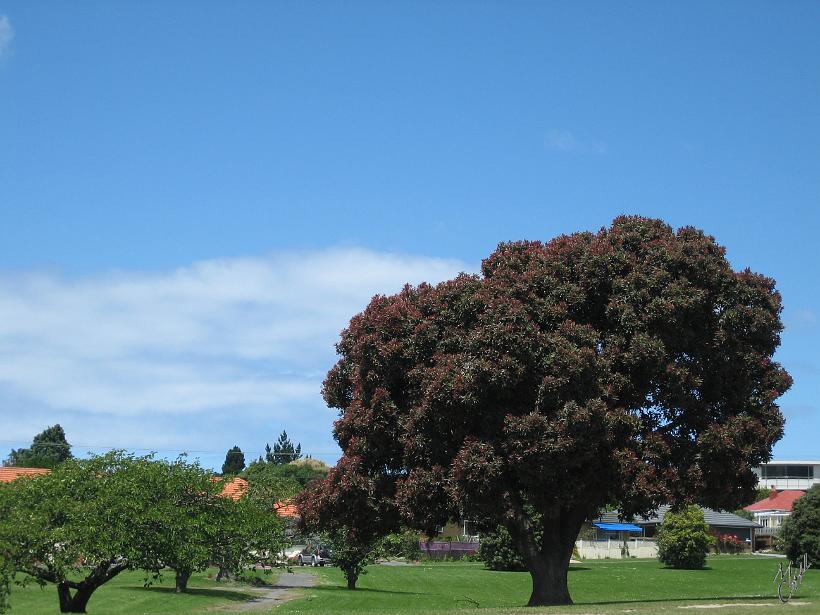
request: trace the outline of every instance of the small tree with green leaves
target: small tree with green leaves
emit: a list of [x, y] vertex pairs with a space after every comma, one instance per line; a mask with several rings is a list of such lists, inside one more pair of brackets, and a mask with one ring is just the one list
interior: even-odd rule
[[327, 531], [321, 534], [322, 540], [331, 550], [333, 565], [341, 569], [346, 580], [348, 590], [354, 590], [359, 577], [367, 572], [366, 567], [374, 563], [379, 552], [378, 543], [369, 539], [369, 537], [353, 528], [338, 527]]
[[673, 568], [694, 569], [702, 568], [705, 564], [706, 556], [710, 548], [714, 545], [715, 541], [705, 520], [703, 510], [696, 506], [689, 506], [678, 512], [669, 511], [665, 515], [657, 535], [658, 557], [661, 562]]
[[272, 561], [290, 542], [285, 532], [285, 521], [274, 512], [276, 505], [295, 496], [301, 487], [295, 481], [282, 477], [271, 471], [257, 473], [253, 481], [249, 482], [247, 491], [238, 501], [222, 498], [225, 511], [214, 529], [211, 541], [212, 549], [211, 563], [217, 565], [219, 569], [217, 580], [225, 579], [232, 575], [239, 575], [244, 568], [261, 560]]
[[138, 553], [138, 536], [151, 509], [152, 493], [144, 488], [145, 468], [150, 461], [118, 452], [111, 453], [85, 460], [69, 460], [60, 464], [48, 475], [19, 479], [4, 488], [0, 498], [0, 544], [13, 547], [7, 555], [7, 570], [25, 575], [41, 585], [51, 583], [56, 586], [60, 612], [84, 613], [91, 597], [98, 588], [129, 567]]
[[504, 571], [527, 571], [526, 565], [513, 540], [509, 533], [503, 525], [499, 525], [495, 530], [482, 535], [478, 555], [488, 569]]
[[[11, 550], [10, 545], [0, 544], [0, 614], [5, 613], [9, 607], [8, 597], [9, 597], [11, 582], [13, 578], [13, 572], [10, 561]], [[2, 492], [0, 492], [0, 497], [2, 497]]]
[[326, 477], [330, 469], [327, 465], [318, 460], [310, 458], [304, 458], [293, 462], [284, 464], [268, 463], [262, 460], [253, 461], [241, 475], [252, 484], [260, 473], [274, 475], [284, 480], [296, 481], [301, 487], [305, 487], [312, 481]]
[[380, 557], [395, 558], [404, 558], [408, 560], [418, 560], [421, 556], [421, 550], [419, 544], [419, 534], [411, 530], [405, 529], [401, 531], [389, 534], [382, 539], [379, 547]]
[[236, 475], [242, 472], [245, 468], [245, 458], [243, 453], [239, 447], [235, 445], [226, 453], [225, 461], [222, 466], [222, 475]]
[[792, 562], [802, 558], [803, 554], [807, 554], [810, 561], [815, 566], [820, 564], [820, 485], [816, 485], [807, 491], [805, 495], [795, 501], [792, 514], [786, 519], [781, 528], [779, 543]]
[[137, 551], [132, 560], [133, 565], [159, 576], [164, 568], [171, 568], [175, 574], [175, 586], [178, 593], [185, 592], [191, 574], [205, 569], [210, 562], [217, 530], [230, 514], [230, 508], [225, 505], [225, 498], [220, 497], [221, 483], [213, 479], [212, 474], [200, 467], [198, 463], [190, 463], [183, 456], [173, 462], [159, 461], [150, 463], [144, 468], [143, 487], [151, 499], [151, 506], [135, 523], [138, 529], [136, 540]]
[[54, 468], [58, 464], [73, 457], [71, 450], [71, 446], [67, 441], [64, 429], [57, 424], [48, 428], [35, 436], [30, 448], [12, 449], [5, 463], [6, 466]]

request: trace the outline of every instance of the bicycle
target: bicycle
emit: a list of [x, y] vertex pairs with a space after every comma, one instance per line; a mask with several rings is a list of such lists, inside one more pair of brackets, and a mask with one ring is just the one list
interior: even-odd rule
[[800, 561], [799, 565], [795, 565], [797, 571], [792, 573], [793, 563], [790, 561], [785, 571], [782, 561], [779, 565], [778, 570], [773, 580], [779, 581], [777, 591], [778, 597], [781, 602], [785, 603], [789, 601], [793, 594], [802, 582], [805, 573], [811, 565], [808, 561], [807, 554], [804, 554]]

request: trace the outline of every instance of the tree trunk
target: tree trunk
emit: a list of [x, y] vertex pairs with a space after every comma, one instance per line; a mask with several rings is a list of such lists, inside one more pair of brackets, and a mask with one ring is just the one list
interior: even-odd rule
[[563, 605], [572, 604], [567, 582], [568, 562], [564, 563], [560, 557], [545, 556], [534, 562], [527, 562], [532, 581], [532, 591], [527, 606]]
[[190, 570], [185, 569], [176, 570], [175, 591], [177, 593], [183, 593], [187, 590], [187, 586], [189, 579], [192, 574]]
[[58, 584], [58, 594], [61, 613], [86, 613], [87, 604], [92, 594], [96, 587], [85, 587], [77, 590], [72, 597], [69, 586], [65, 583]]
[[230, 580], [230, 571], [228, 568], [220, 566], [218, 572], [216, 579], [217, 582], [224, 580]]
[[345, 570], [344, 575], [347, 581], [347, 590], [355, 590], [357, 581], [359, 575], [353, 570]]
[[532, 579], [532, 593], [526, 606], [571, 605], [572, 601], [568, 588], [567, 577], [568, 569], [576, 538], [584, 520], [584, 515], [576, 511], [562, 511], [555, 517], [543, 516], [542, 540], [538, 541], [535, 535], [536, 528], [520, 506], [515, 508], [513, 517], [505, 524], [526, 564]]
[[[125, 560], [117, 559], [98, 565], [82, 582], [60, 581], [57, 585], [60, 613], [86, 613], [87, 605], [94, 591], [106, 582], [127, 568]], [[71, 588], [76, 590], [72, 597]]]

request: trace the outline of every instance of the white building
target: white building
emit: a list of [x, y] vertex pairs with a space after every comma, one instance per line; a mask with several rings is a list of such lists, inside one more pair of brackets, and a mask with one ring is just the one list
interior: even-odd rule
[[758, 475], [758, 486], [779, 490], [806, 490], [817, 484], [820, 484], [820, 461], [771, 461], [753, 470]]

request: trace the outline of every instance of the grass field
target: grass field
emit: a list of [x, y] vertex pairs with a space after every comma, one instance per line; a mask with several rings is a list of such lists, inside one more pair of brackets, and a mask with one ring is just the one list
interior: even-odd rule
[[[155, 582], [148, 589], [143, 586], [144, 573], [138, 572], [126, 572], [122, 573], [96, 591], [89, 602], [87, 612], [92, 615], [192, 615], [211, 610], [228, 610], [257, 596], [247, 584], [217, 583], [211, 578], [214, 571], [207, 573], [193, 575], [189, 583], [189, 591], [184, 594], [174, 594], [174, 574], [164, 575], [163, 582]], [[41, 589], [36, 583], [23, 587], [12, 587], [10, 615], [53, 615], [59, 613], [56, 588], [50, 584]], [[257, 575], [267, 582], [272, 584], [278, 576], [278, 572]]]
[[[553, 613], [610, 615], [617, 613], [658, 613], [734, 615], [750, 613], [760, 615], [791, 613], [820, 615], [820, 571], [811, 568], [792, 602], [785, 606], [776, 601], [773, 578], [779, 559], [723, 556], [708, 559], [708, 569], [697, 571], [680, 571], [663, 568], [656, 560], [606, 560], [573, 565], [570, 572], [570, 589], [576, 604], [571, 607], [540, 609], [519, 608], [529, 597], [530, 581], [528, 573], [509, 573], [486, 571], [481, 563], [438, 563], [396, 567], [372, 566], [359, 582], [360, 589], [352, 592], [344, 589], [341, 573], [335, 568], [297, 569], [318, 575], [319, 585], [303, 591], [302, 597], [272, 610], [252, 611], [263, 615], [332, 614], [351, 613], [381, 615], [468, 613], [487, 615]], [[248, 586], [216, 583], [206, 575], [194, 575], [189, 594], [174, 595], [171, 574], [163, 582], [145, 590], [140, 573], [124, 573], [98, 591], [89, 604], [89, 615], [192, 615], [207, 612], [229, 612], [256, 595]], [[12, 615], [53, 615], [58, 613], [55, 588], [14, 588], [12, 596]], [[270, 583], [276, 577], [266, 576]]]
[[[810, 569], [791, 604], [785, 607], [776, 600], [773, 579], [778, 559], [727, 556], [710, 558], [707, 570], [683, 571], [663, 568], [656, 560], [605, 560], [572, 566], [569, 575], [571, 593], [576, 604], [571, 607], [540, 609], [514, 608], [526, 603], [531, 587], [528, 573], [508, 573], [483, 570], [482, 564], [438, 564], [403, 567], [374, 566], [359, 582], [360, 589], [352, 592], [342, 588], [342, 577], [337, 569], [321, 569], [322, 585], [307, 590], [305, 597], [281, 606], [275, 613], [290, 614], [378, 613], [382, 614], [471, 612], [492, 615], [511, 613], [591, 613], [602, 614], [625, 613], [710, 613], [729, 614], [752, 613], [761, 615], [791, 613], [820, 614], [820, 571]], [[736, 607], [710, 608], [719, 603], [741, 605]]]

